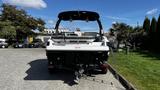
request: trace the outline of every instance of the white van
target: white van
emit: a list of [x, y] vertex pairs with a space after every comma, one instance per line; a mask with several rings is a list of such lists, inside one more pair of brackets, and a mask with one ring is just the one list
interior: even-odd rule
[[8, 40], [4, 39], [1, 39], [0, 37], [0, 48], [8, 48], [8, 43], [6, 41]]

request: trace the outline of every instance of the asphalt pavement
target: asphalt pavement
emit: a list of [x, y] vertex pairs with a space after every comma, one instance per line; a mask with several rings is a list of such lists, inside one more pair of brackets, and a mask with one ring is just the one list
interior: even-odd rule
[[108, 74], [95, 74], [91, 76], [93, 77], [82, 77], [80, 80], [79, 84], [76, 84], [72, 83], [74, 77], [72, 72], [66, 71], [61, 71], [56, 73], [50, 74], [48, 73], [47, 66], [47, 58], [45, 54], [45, 49], [37, 48], [35, 49], [0, 49], [0, 90], [125, 90], [125, 89], [114, 77], [111, 73], [111, 72], [106, 73]]

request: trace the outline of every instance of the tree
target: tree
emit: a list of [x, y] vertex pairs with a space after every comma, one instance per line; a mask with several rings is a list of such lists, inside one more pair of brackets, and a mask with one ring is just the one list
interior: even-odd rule
[[156, 32], [157, 30], [157, 23], [155, 17], [153, 17], [151, 22], [150, 31], [151, 32]]
[[129, 40], [134, 49], [134, 51], [137, 47], [143, 49], [147, 49], [149, 41], [148, 43], [148, 35], [146, 31], [144, 30], [142, 26], [136, 26], [130, 34]]
[[43, 30], [44, 32], [45, 26], [45, 22], [40, 18], [37, 19], [38, 25], [38, 30], [42, 32]]
[[160, 43], [159, 41], [160, 37], [160, 15], [159, 15], [157, 23], [157, 31], [156, 36], [157, 44], [156, 45], [158, 46], [156, 46], [159, 52], [160, 52], [160, 47], [159, 49]]
[[0, 22], [0, 37], [3, 38], [9, 39], [10, 38], [15, 38], [16, 36], [16, 32], [15, 27], [11, 25], [13, 23], [9, 21], [2, 21], [4, 22]]
[[113, 36], [113, 33], [116, 38], [118, 43], [117, 46], [117, 50], [119, 47], [120, 43], [122, 43], [122, 42], [126, 44], [127, 42], [128, 44], [128, 38], [130, 34], [131, 30], [132, 32], [132, 27], [124, 23], [117, 23], [119, 22], [112, 24], [112, 28], [110, 30], [112, 31], [110, 31], [112, 34]]
[[[10, 21], [11, 23], [12, 24], [6, 27], [5, 28], [9, 28], [9, 26], [11, 30], [11, 25], [13, 30], [15, 30], [17, 39], [20, 40], [18, 39], [22, 40], [25, 39], [28, 35], [32, 35], [34, 34], [33, 30], [36, 30], [43, 31], [45, 23], [42, 19], [38, 18], [38, 19], [33, 17], [29, 15], [28, 15], [26, 11], [22, 9], [17, 9], [17, 7], [15, 6], [10, 5], [6, 4], [2, 4], [1, 8], [2, 6], [1, 22], [3, 22]], [[7, 30], [5, 29], [3, 30], [1, 30], [1, 32], [5, 30]], [[3, 26], [2, 24], [3, 29], [4, 27]], [[13, 28], [14, 26], [14, 29]]]
[[[157, 32], [160, 33], [160, 15], [159, 15], [157, 23]], [[159, 33], [159, 35], [160, 35], [160, 34]]]
[[148, 49], [151, 51], [156, 51], [157, 45], [157, 38], [158, 40], [157, 35], [157, 31], [156, 33], [157, 29], [157, 23], [155, 17], [153, 17], [151, 23], [150, 30], [148, 36], [149, 36], [148, 43], [149, 41], [148, 45], [149, 45]]
[[150, 29], [150, 21], [148, 17], [146, 17], [143, 24], [143, 28], [147, 33]]

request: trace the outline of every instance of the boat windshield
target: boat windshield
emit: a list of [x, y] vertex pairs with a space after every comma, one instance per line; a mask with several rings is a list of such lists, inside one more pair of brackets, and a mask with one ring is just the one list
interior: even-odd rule
[[76, 20], [72, 20], [74, 21], [61, 21], [60, 26], [59, 24], [59, 29], [62, 29], [62, 31], [65, 29], [69, 31], [73, 32], [77, 31], [75, 32], [99, 32], [99, 27], [97, 23], [97, 21], [83, 21], [77, 20], [79, 21]]

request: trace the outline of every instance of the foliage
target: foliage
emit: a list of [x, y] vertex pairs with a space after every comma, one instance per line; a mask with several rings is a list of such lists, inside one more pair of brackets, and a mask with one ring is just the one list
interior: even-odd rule
[[43, 32], [43, 31], [45, 28], [44, 24], [45, 26], [45, 22], [40, 18], [37, 19], [38, 25], [38, 27], [37, 27], [39, 31]]
[[134, 28], [126, 24], [122, 23], [117, 23], [113, 24], [112, 28], [110, 30], [110, 35], [114, 36], [116, 37], [118, 42], [120, 43], [124, 42], [122, 43], [129, 43], [131, 47], [129, 48], [135, 48], [133, 49], [140, 48], [138, 49], [148, 50], [154, 52], [160, 52], [160, 47], [159, 49], [160, 43], [160, 42], [158, 42], [160, 38], [160, 15], [157, 22], [155, 17], [152, 18], [151, 24], [150, 26], [150, 21], [148, 17], [145, 17], [144, 24], [143, 22], [143, 27], [139, 26], [135, 27]]
[[150, 21], [148, 17], [146, 17], [143, 24], [143, 28], [147, 33], [150, 29]]
[[13, 27], [12, 22], [8, 21], [2, 21], [4, 22], [0, 22], [0, 38], [5, 38], [7, 39], [11, 38], [15, 38], [16, 36], [16, 30], [14, 26]]
[[159, 15], [157, 23], [157, 32], [160, 33], [160, 15]]
[[[153, 17], [151, 22], [150, 31], [148, 35], [149, 37], [150, 38], [147, 40], [151, 42], [147, 44], [149, 44], [149, 47], [148, 47], [150, 51], [158, 51], [156, 50], [157, 46], [156, 43], [158, 38], [157, 37], [157, 32], [156, 34], [157, 30], [156, 27], [157, 29], [157, 23], [155, 17]], [[159, 47], [159, 46], [158, 45], [158, 47]]]
[[126, 43], [127, 43], [127, 41], [131, 31], [132, 31], [132, 27], [124, 23], [120, 23], [116, 22], [117, 23], [112, 24], [112, 28], [110, 30], [110, 35], [114, 35], [116, 38], [118, 42], [117, 49], [119, 48], [119, 44], [123, 42]]
[[160, 43], [159, 41], [160, 37], [160, 16], [158, 17], [157, 26], [156, 38], [157, 40], [156, 44], [157, 46], [155, 47], [159, 47], [157, 49], [160, 53], [160, 47], [159, 49]]
[[153, 17], [151, 22], [150, 31], [151, 32], [156, 32], [157, 24], [155, 17]]
[[[160, 47], [159, 49], [160, 42], [158, 42], [160, 37], [160, 23], [159, 25], [160, 21], [160, 17], [158, 18], [158, 22], [157, 22], [155, 17], [153, 17], [151, 22], [150, 29], [151, 30], [147, 31], [147, 35], [145, 38], [144, 36], [143, 45], [144, 46], [146, 47], [142, 49], [148, 50], [154, 52], [160, 52]], [[144, 23], [145, 25], [145, 20]], [[145, 29], [144, 26], [143, 28]]]
[[139, 26], [135, 27], [134, 27], [132, 31], [131, 33], [130, 31], [130, 35], [128, 39], [130, 43], [132, 46], [132, 48], [136, 49], [136, 47], [141, 47], [142, 45], [145, 46], [143, 44], [145, 40], [144, 39], [146, 38], [144, 38], [146, 35], [146, 33], [145, 33], [143, 28]]
[[[41, 19], [39, 18], [35, 18], [29, 15], [28, 15], [26, 11], [22, 9], [20, 9], [15, 6], [10, 5], [6, 4], [2, 4], [1, 9], [2, 7], [2, 11], [0, 19], [0, 29], [1, 37], [10, 38], [15, 38], [19, 40], [20, 38], [21, 40], [26, 38], [26, 37], [30, 35], [34, 35], [34, 32], [33, 31], [38, 29], [39, 31], [43, 31], [44, 29], [45, 22]], [[5, 24], [9, 22], [11, 24]]]

